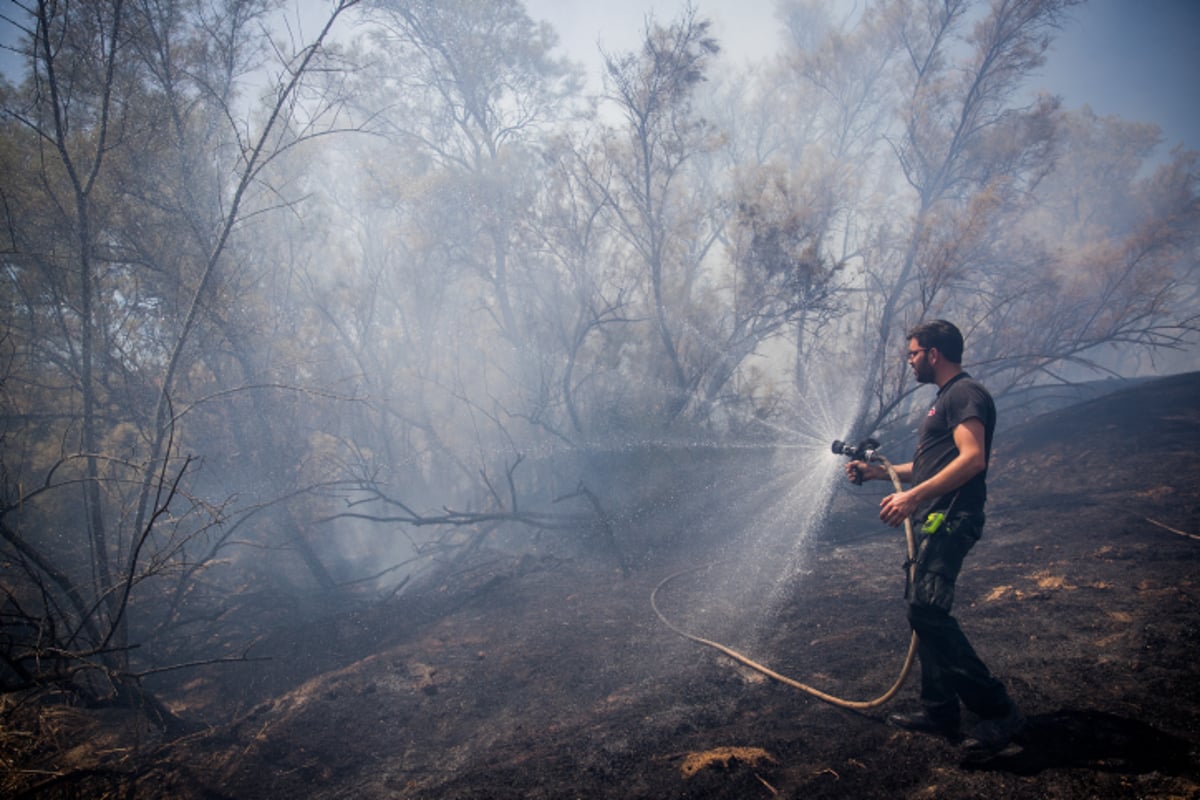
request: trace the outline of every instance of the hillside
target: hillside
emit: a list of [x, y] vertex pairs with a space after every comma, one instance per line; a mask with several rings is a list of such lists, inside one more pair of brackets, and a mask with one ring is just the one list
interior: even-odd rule
[[[1200, 796], [1200, 423], [1200, 373], [1167, 378], [1056, 411], [1005, 433], [996, 445], [988, 526], [961, 577], [956, 612], [987, 662], [1007, 683], [1031, 721], [1018, 746], [983, 765], [967, 764], [952, 743], [898, 731], [881, 722], [888, 711], [913, 707], [915, 679], [886, 707], [861, 713], [836, 708], [737, 665], [725, 656], [675, 635], [655, 617], [648, 598], [665, 577], [725, 555], [709, 537], [643, 558], [629, 576], [580, 561], [545, 559], [504, 562], [428, 594], [329, 619], [274, 642], [273, 665], [199, 677], [171, 698], [178, 712], [209, 720], [205, 728], [170, 742], [146, 731], [132, 742], [117, 716], [89, 718], [94, 741], [111, 734], [111, 747], [77, 747], [46, 755], [45, 769], [78, 772], [53, 786], [97, 796], [123, 788], [138, 798], [842, 798], [1178, 798]], [[899, 540], [868, 519], [861, 534], [813, 544], [804, 567], [785, 588], [786, 602], [760, 613], [752, 601], [731, 607], [716, 590], [721, 564], [679, 576], [661, 590], [664, 613], [746, 649], [776, 669], [839, 695], [873, 698], [895, 678], [907, 643]]]

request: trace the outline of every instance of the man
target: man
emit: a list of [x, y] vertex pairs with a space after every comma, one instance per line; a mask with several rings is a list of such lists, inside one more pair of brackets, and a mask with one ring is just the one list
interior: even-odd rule
[[[969, 756], [988, 756], [1003, 750], [1024, 725], [1024, 719], [1002, 683], [989, 672], [950, 613], [956, 580], [965, 555], [983, 533], [986, 478], [996, 417], [994, 401], [986, 389], [961, 368], [963, 337], [956, 327], [942, 319], [920, 324], [908, 333], [907, 360], [919, 383], [933, 383], [939, 388], [934, 404], [920, 425], [918, 446], [912, 462], [894, 467], [899, 479], [911, 488], [888, 495], [880, 502], [880, 520], [894, 527], [913, 518], [919, 540], [914, 573], [905, 595], [909, 602], [909, 621], [918, 638], [918, 653], [921, 666], [920, 713], [890, 715], [888, 722], [908, 730], [942, 735], [957, 741], [961, 723], [960, 703], [981, 719], [964, 745]], [[885, 466], [853, 460], [846, 468], [848, 478], [889, 479]]]

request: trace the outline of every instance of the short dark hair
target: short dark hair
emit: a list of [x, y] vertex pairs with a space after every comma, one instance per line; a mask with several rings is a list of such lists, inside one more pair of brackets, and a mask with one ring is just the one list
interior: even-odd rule
[[909, 340], [915, 339], [921, 348], [935, 348], [948, 360], [956, 364], [961, 364], [964, 346], [962, 334], [956, 326], [945, 320], [938, 319], [924, 322], [915, 326], [909, 331], [907, 336]]

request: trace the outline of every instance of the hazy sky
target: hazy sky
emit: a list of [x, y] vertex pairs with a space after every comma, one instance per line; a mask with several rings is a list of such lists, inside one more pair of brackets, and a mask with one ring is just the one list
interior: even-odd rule
[[1092, 0], [1088, 5], [1073, 12], [1074, 22], [1068, 24], [1056, 42], [1041, 79], [1046, 88], [1063, 96], [1072, 108], [1087, 103], [1099, 114], [1116, 114], [1134, 121], [1155, 122], [1161, 126], [1168, 146], [1181, 142], [1194, 149], [1200, 149], [1200, 14], [1200, 0]]
[[[1200, 0], [1092, 0], [1071, 12], [1071, 18], [1055, 43], [1048, 62], [1034, 86], [1062, 95], [1071, 109], [1088, 103], [1098, 114], [1117, 114], [1127, 119], [1160, 124], [1168, 145], [1180, 142], [1200, 150], [1200, 4]], [[614, 52], [636, 47], [646, 14], [652, 11], [660, 22], [670, 22], [684, 6], [685, 0], [526, 0], [531, 16], [550, 22], [560, 34], [563, 46], [575, 60], [586, 62], [595, 79], [597, 41]], [[737, 63], [758, 58], [778, 46], [778, 26], [774, 16], [775, 0], [693, 0], [700, 14], [714, 21], [714, 32]], [[0, 14], [0, 42], [12, 43], [15, 31], [4, 18], [12, 12], [14, 0], [0, 0], [6, 6]], [[14, 65], [9, 54], [0, 52], [0, 70], [10, 75]]]
[[[1200, 150], [1200, 4], [1200, 0], [1092, 0], [1073, 10], [1034, 86], [1063, 96], [1070, 109], [1087, 104], [1100, 115], [1116, 114], [1130, 120], [1159, 123], [1168, 146], [1179, 142]], [[550, 22], [560, 34], [563, 46], [578, 61], [594, 59], [598, 40], [608, 50], [620, 51], [635, 48], [647, 12], [664, 24], [677, 17], [686, 0], [527, 0], [531, 16]], [[737, 63], [759, 58], [777, 47], [779, 39], [774, 0], [693, 0], [700, 15], [714, 21], [714, 33]]]

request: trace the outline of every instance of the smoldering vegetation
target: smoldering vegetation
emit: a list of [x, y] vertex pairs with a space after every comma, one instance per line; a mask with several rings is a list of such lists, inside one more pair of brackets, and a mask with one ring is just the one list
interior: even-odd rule
[[1073, 3], [880, 0], [847, 20], [803, 0], [780, 1], [780, 56], [736, 72], [721, 60], [721, 34], [696, 6], [647, 23], [638, 49], [603, 54], [603, 74], [588, 77], [517, 0], [349, 0], [298, 9], [267, 2], [35, 3], [15, 13], [25, 70], [0, 88], [3, 327], [0, 331], [0, 685], [5, 709], [41, 702], [130, 707], [168, 733], [190, 726], [148, 686], [183, 681], [196, 665], [252, 665], [256, 646], [273, 628], [447, 586], [465, 591], [492, 565], [570, 559], [627, 576], [686, 544], [716, 505], [746, 526], [729, 532], [730, 552], [759, 556], [729, 571], [728, 593], [755, 592], [796, 571], [823, 515], [836, 471], [830, 440], [905, 427], [914, 395], [902, 358], [905, 328], [925, 318], [951, 317], [966, 331], [968, 368], [1017, 413], [1031, 401], [1098, 376], [1146, 374], [1175, 352], [1191, 353], [1197, 330], [1197, 154], [1164, 148], [1157, 128], [1028, 95], [1028, 82]]

